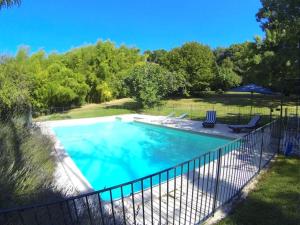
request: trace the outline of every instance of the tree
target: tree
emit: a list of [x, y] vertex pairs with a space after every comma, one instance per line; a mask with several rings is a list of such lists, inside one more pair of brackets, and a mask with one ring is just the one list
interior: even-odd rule
[[0, 0], [0, 9], [3, 8], [7, 8], [12, 6], [15, 5], [19, 6], [21, 4], [21, 0]]
[[159, 50], [149, 51], [145, 51], [144, 54], [145, 55], [147, 56], [147, 61], [149, 62], [156, 63], [162, 66], [166, 67], [168, 64], [168, 51], [164, 50], [165, 49], [161, 49]]
[[260, 21], [262, 29], [266, 32], [266, 37], [259, 49], [263, 57], [260, 64], [262, 68], [266, 68], [265, 72], [269, 74], [269, 84], [276, 87], [280, 90], [282, 85], [282, 80], [286, 78], [292, 78], [299, 77], [300, 73], [300, 4], [299, 0], [261, 0], [262, 7], [258, 12], [256, 16], [259, 23]]
[[166, 67], [171, 71], [179, 72], [185, 74], [185, 78], [187, 82], [187, 89], [190, 94], [196, 94], [200, 92], [211, 88], [211, 84], [215, 73], [215, 58], [213, 53], [209, 47], [200, 44], [196, 42], [189, 42], [178, 48], [173, 49], [169, 52], [168, 57], [168, 63]]
[[234, 66], [233, 62], [228, 58], [225, 58], [222, 63], [221, 66], [218, 66], [218, 71], [216, 76], [214, 79], [214, 89], [219, 90], [227, 90], [233, 87], [234, 87], [238, 86], [241, 82], [241, 77], [237, 75], [238, 74], [233, 71]]
[[171, 72], [162, 67], [157, 64], [151, 63], [144, 63], [137, 65], [130, 71], [129, 75], [126, 80], [126, 84], [127, 84], [129, 88], [130, 94], [143, 108], [152, 107], [160, 103], [161, 100], [169, 94], [179, 89], [179, 87], [183, 86], [183, 82], [182, 77], [174, 72]]

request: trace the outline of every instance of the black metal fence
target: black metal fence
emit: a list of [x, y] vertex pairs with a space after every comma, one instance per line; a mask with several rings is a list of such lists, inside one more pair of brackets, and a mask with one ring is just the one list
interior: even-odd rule
[[[198, 120], [205, 120], [206, 116], [206, 111], [211, 110], [216, 110], [218, 123], [231, 124], [238, 124], [245, 123], [247, 124], [253, 115], [261, 115], [261, 124], [266, 124], [280, 117], [280, 107], [268, 108], [270, 107], [242, 106], [221, 106], [217, 104], [206, 105], [196, 104], [198, 105], [190, 104], [191, 105], [183, 104], [185, 105], [177, 104], [173, 104], [169, 105], [165, 105], [156, 107], [142, 111], [134, 106], [120, 106], [108, 105], [105, 107], [110, 108], [124, 109], [128, 110], [128, 113], [143, 113], [151, 115], [161, 115], [162, 113], [166, 115], [174, 112], [176, 116], [186, 113], [189, 119]], [[41, 111], [37, 111], [33, 110], [33, 116], [36, 117], [43, 115], [49, 115], [53, 114], [54, 118], [57, 116], [63, 118], [65, 117], [68, 118], [68, 115], [63, 113], [67, 113], [71, 110], [79, 107], [52, 107], [48, 109]], [[99, 116], [103, 116], [100, 112]], [[296, 106], [295, 108], [295, 114], [296, 112]], [[60, 114], [62, 115], [55, 115]]]
[[0, 224], [7, 225], [63, 225], [76, 224], [80, 225], [113, 224], [197, 224], [202, 222], [210, 216], [220, 207], [240, 193], [242, 189], [274, 156], [280, 149], [282, 137], [282, 125], [280, 120], [276, 120], [220, 148], [173, 167], [148, 176], [113, 187], [94, 192], [73, 197], [50, 203], [0, 211]]

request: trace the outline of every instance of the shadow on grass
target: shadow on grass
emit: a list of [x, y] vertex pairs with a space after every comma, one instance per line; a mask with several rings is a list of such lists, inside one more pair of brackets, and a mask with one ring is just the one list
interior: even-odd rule
[[[299, 215], [295, 212], [287, 212], [282, 206], [253, 197], [249, 196], [246, 201], [236, 206], [237, 210], [233, 211], [233, 214], [230, 215], [229, 218], [219, 223], [219, 225], [227, 224], [246, 225], [251, 225], [255, 224], [260, 225], [283, 225], [281, 224], [290, 225], [295, 225], [299, 224]], [[291, 193], [296, 199], [299, 198], [299, 194], [295, 193]], [[277, 201], [285, 200], [282, 195]]]
[[250, 225], [254, 224], [271, 225], [279, 225], [283, 224], [291, 225], [295, 225], [299, 224], [300, 218], [300, 193], [298, 187], [300, 182], [299, 175], [299, 170], [300, 158], [284, 158], [284, 156], [280, 156], [273, 165], [270, 171], [260, 181], [256, 190], [250, 193], [246, 200], [236, 205], [232, 213], [218, 224], [221, 225], [229, 224], [236, 225]]
[[131, 111], [138, 112], [142, 110], [140, 105], [136, 102], [127, 101], [129, 102], [125, 102], [121, 104], [106, 105], [105, 108], [108, 109], [126, 109]]

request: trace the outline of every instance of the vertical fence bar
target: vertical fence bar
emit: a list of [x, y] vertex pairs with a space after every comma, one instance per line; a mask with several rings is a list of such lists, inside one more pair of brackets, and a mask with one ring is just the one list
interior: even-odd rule
[[[22, 225], [25, 225], [24, 219], [22, 215], [22, 211], [18, 211], [18, 215], [20, 219]], [[6, 217], [7, 219], [8, 222], [8, 217]], [[5, 213], [5, 215], [6, 215], [6, 214]]]
[[194, 159], [193, 164], [193, 172], [192, 185], [192, 189], [191, 202], [190, 215], [190, 219], [189, 223], [190, 225], [192, 221], [193, 201], [194, 193], [195, 177], [195, 172], [196, 164], [195, 166], [196, 161]]
[[136, 225], [136, 218], [135, 205], [134, 192], [134, 188], [133, 183], [131, 183], [131, 187], [132, 199], [132, 207], [133, 211], [134, 225]]
[[176, 175], [177, 177], [176, 171], [177, 167], [175, 167], [174, 172], [174, 198], [173, 213], [173, 225], [175, 224], [175, 215], [176, 215], [175, 213], [176, 209], [175, 211], [176, 207], [176, 178], [177, 180]]
[[[100, 212], [101, 221], [102, 225], [106, 224], [104, 222], [104, 218], [102, 206], [101, 199], [101, 194], [100, 193], [96, 194], [98, 195], [98, 199], [100, 211]], [[75, 202], [74, 203], [75, 205]]]
[[189, 185], [189, 181], [190, 165], [190, 161], [188, 162], [187, 175], [187, 182], [186, 195], [185, 210], [184, 224], [186, 224], [187, 215], [188, 199]]
[[269, 122], [272, 122], [272, 114], [273, 110], [274, 109], [270, 108], [270, 115]]
[[121, 186], [121, 194], [122, 208], [123, 217], [124, 223], [126, 225], [126, 214], [125, 210], [124, 199], [123, 186]]
[[112, 211], [113, 220], [113, 224], [116, 225], [115, 216], [114, 209], [113, 198], [112, 193], [112, 189], [109, 190], [110, 195], [110, 199]]
[[[215, 152], [211, 152], [212, 156], [212, 169], [211, 173], [210, 190], [214, 189], [213, 188], [214, 179], [215, 165]], [[213, 205], [212, 200], [213, 202], [213, 193], [210, 193], [210, 198], [208, 207], [209, 211]], [[212, 209], [211, 211], [213, 211]]]
[[151, 201], [151, 223], [154, 224], [153, 211], [153, 178], [151, 175], [150, 180], [150, 187]]
[[203, 218], [201, 218], [203, 206], [202, 202], [203, 203], [204, 201], [204, 193], [203, 195], [204, 189], [204, 185], [205, 177], [206, 169], [205, 171], [206, 167], [206, 154], [204, 154], [204, 161], [203, 165], [204, 163], [203, 170], [202, 184], [201, 191], [201, 196], [200, 211], [200, 220]]
[[159, 173], [159, 224], [161, 224], [162, 223], [161, 218], [161, 197], [162, 199], [161, 190], [161, 173]]
[[[201, 155], [199, 158], [198, 174], [197, 187], [197, 192], [196, 203], [195, 216], [194, 214], [195, 219], [195, 223], [199, 222], [197, 221], [198, 205], [199, 198], [200, 182], [200, 177], [201, 171], [200, 173], [201, 163]], [[201, 217], [201, 213], [200, 211], [200, 215]]]
[[214, 193], [213, 210], [213, 216], [214, 214], [216, 209], [216, 205], [218, 193], [219, 185], [220, 176], [221, 164], [222, 150], [223, 149], [219, 148], [217, 158], [218, 156], [217, 163], [217, 168], [216, 181]]
[[[207, 178], [206, 185], [205, 198], [204, 213], [205, 213], [207, 206], [206, 208], [207, 204], [208, 192], [209, 185], [210, 169], [210, 163], [211, 165], [210, 160], [210, 151], [208, 154], [208, 168], [207, 173], [208, 171], [207, 176], [206, 180]], [[208, 209], [208, 214], [209, 212], [209, 207]]]
[[142, 198], [142, 209], [143, 223], [145, 225], [145, 213], [144, 198], [144, 191], [143, 178], [141, 181], [141, 186], [142, 190], [141, 188]]
[[50, 224], [54, 225], [53, 224], [52, 217], [50, 211], [49, 212], [49, 208], [50, 207], [46, 206], [46, 210], [48, 215], [49, 221], [50, 219]]
[[[59, 203], [59, 207], [60, 207], [63, 218], [64, 224], [67, 225], [65, 218], [64, 211], [62, 205], [62, 203]], [[90, 224], [92, 224], [91, 221], [90, 219]], [[36, 217], [36, 213], [35, 216]], [[36, 218], [34, 219], [36, 220]], [[89, 216], [89, 218], [90, 218], [90, 217]]]
[[81, 222], [79, 220], [78, 209], [77, 209], [75, 200], [73, 198], [73, 204], [75, 212], [76, 219], [77, 223]]
[[181, 164], [181, 177], [180, 181], [181, 179], [180, 183], [181, 181], [180, 188], [180, 199], [179, 214], [179, 225], [181, 221], [182, 204], [182, 192], [183, 178], [183, 164]]
[[167, 181], [167, 201], [166, 208], [167, 206], [166, 211], [166, 220], [168, 224], [169, 209], [169, 170], [167, 170], [167, 179], [166, 177]]
[[73, 224], [73, 217], [70, 209], [69, 202], [70, 201], [66, 201], [67, 208], [70, 219], [72, 224]]
[[261, 143], [260, 154], [259, 167], [258, 174], [260, 172], [261, 168], [262, 158], [263, 152], [264, 138], [264, 128], [262, 128], [261, 131]]

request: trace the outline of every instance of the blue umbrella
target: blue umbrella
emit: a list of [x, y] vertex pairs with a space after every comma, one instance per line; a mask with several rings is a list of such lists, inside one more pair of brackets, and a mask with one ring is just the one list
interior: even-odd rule
[[253, 93], [268, 94], [274, 94], [269, 88], [265, 88], [261, 86], [259, 86], [255, 84], [249, 84], [245, 85], [231, 89], [230, 91], [235, 92], [249, 92]]
[[266, 94], [271, 95], [275, 93], [270, 90], [272, 89], [266, 88], [265, 88], [261, 86], [254, 84], [249, 84], [245, 85], [231, 89], [230, 91], [233, 92], [250, 92], [251, 94], [251, 104], [250, 115], [252, 115], [253, 96], [253, 92], [254, 93]]

